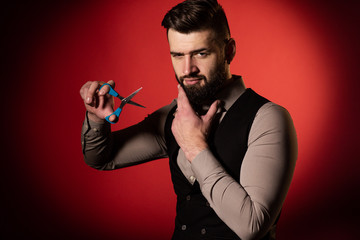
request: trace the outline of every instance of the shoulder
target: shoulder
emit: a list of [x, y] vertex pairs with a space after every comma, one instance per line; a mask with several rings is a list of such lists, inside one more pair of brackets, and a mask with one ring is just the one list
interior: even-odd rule
[[271, 124], [274, 121], [282, 121], [286, 120], [291, 119], [290, 115], [286, 108], [272, 102], [267, 102], [259, 108], [258, 112], [256, 114], [254, 121], [261, 121], [265, 120]]
[[156, 131], [163, 135], [163, 131], [167, 117], [168, 116], [170, 111], [176, 106], [176, 100], [173, 100], [171, 103], [162, 107], [150, 114], [140, 123], [141, 125], [146, 127], [147, 128], [152, 128], [153, 131]]
[[156, 116], [163, 118], [166, 118], [170, 111], [175, 107], [177, 103], [175, 99], [171, 101], [171, 103], [162, 107], [154, 112], [147, 117]]
[[287, 109], [279, 105], [272, 102], [267, 102], [258, 110], [256, 114], [252, 125], [250, 130], [249, 137], [249, 144], [254, 141], [266, 135], [273, 135], [284, 136], [291, 133], [294, 133], [295, 131], [292, 119]]

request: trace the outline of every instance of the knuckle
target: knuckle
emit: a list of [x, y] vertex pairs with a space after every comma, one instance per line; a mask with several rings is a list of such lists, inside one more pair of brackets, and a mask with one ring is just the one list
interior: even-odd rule
[[115, 86], [115, 82], [112, 80], [108, 80], [110, 81], [106, 82], [114, 88]]

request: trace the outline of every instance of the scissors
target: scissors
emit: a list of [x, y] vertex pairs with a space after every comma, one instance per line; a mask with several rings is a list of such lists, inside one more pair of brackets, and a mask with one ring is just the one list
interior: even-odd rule
[[[108, 93], [109, 94], [112, 96], [119, 98], [121, 100], [121, 104], [120, 105], [113, 113], [109, 115], [105, 118], [109, 123], [114, 124], [118, 121], [119, 116], [124, 106], [128, 103], [136, 106], [145, 108], [145, 107], [139, 104], [132, 101], [131, 100], [142, 88], [142, 87], [135, 91], [127, 97], [125, 98], [120, 96], [108, 83], [104, 83], [100, 88], [99, 90], [101, 90], [101, 88], [105, 86], [109, 86], [110, 89]], [[111, 116], [114, 115], [117, 117], [114, 122], [110, 121], [110, 116]]]

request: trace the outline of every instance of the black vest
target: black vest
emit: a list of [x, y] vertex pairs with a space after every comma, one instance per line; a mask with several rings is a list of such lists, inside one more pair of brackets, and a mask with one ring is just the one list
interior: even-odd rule
[[[201, 192], [199, 185], [196, 180], [193, 186], [183, 174], [177, 163], [177, 159], [179, 147], [171, 131], [171, 126], [173, 119], [173, 114], [176, 108], [176, 105], [170, 112], [167, 118], [165, 126], [165, 135], [170, 167], [172, 181], [177, 198], [175, 229], [173, 239], [240, 239], [217, 215], [209, 205], [207, 201]], [[240, 176], [240, 171], [243, 158], [247, 150], [248, 135], [255, 116], [260, 107], [268, 101], [268, 100], [255, 93], [252, 89], [247, 89], [230, 108], [220, 123], [210, 136], [208, 144], [213, 154], [226, 170], [235, 180], [239, 182]]]

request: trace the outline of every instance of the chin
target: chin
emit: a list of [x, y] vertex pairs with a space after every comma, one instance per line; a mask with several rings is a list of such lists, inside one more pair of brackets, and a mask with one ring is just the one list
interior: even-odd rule
[[202, 82], [198, 82], [194, 84], [189, 84], [185, 85], [184, 83], [184, 86], [188, 89], [195, 89], [193, 88], [199, 89], [203, 87], [204, 85], [204, 83]]

